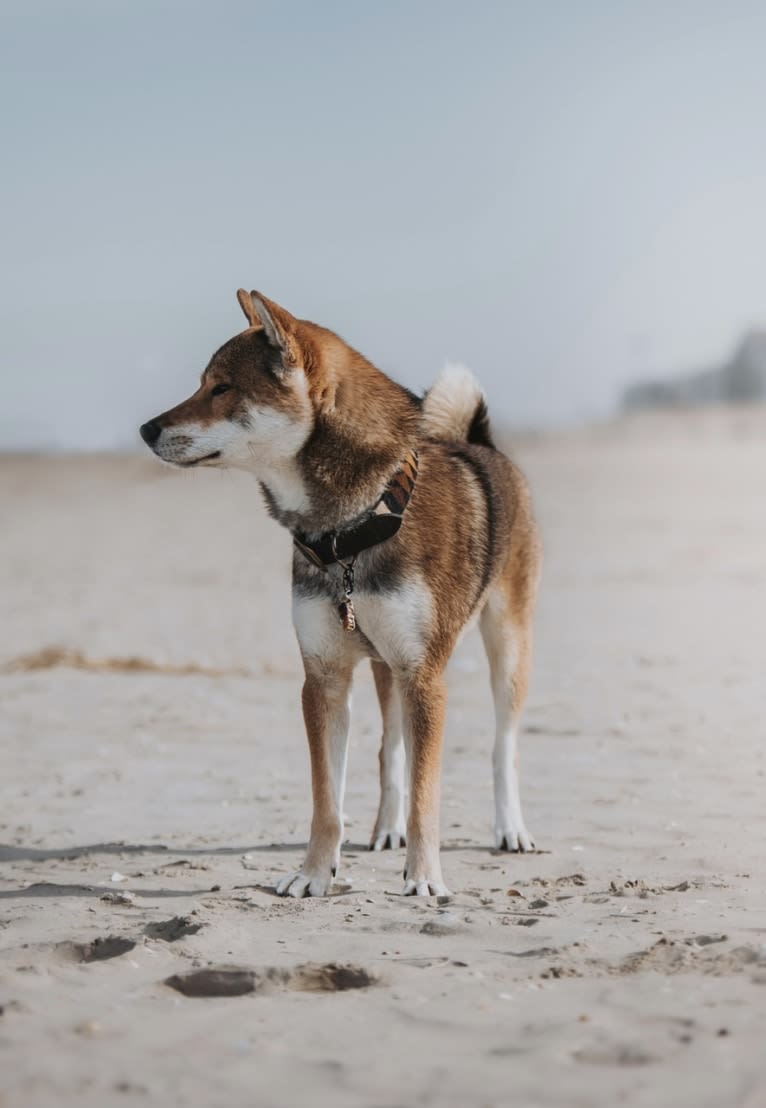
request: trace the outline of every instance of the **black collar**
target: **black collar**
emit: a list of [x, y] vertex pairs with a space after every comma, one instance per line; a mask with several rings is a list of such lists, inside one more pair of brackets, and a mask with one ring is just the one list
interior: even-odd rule
[[418, 454], [411, 450], [390, 481], [378, 501], [359, 518], [353, 522], [310, 539], [303, 532], [293, 532], [294, 543], [304, 556], [315, 565], [324, 570], [330, 565], [351, 560], [362, 551], [385, 541], [397, 533], [402, 523], [404, 513], [413, 492], [418, 472]]

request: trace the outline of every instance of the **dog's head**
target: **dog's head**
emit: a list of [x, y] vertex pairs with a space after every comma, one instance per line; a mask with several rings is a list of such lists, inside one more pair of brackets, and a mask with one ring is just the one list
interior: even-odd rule
[[179, 466], [230, 466], [251, 470], [294, 456], [309, 436], [313, 425], [313, 408], [309, 395], [304, 353], [299, 339], [300, 325], [289, 313], [260, 294], [240, 289], [236, 295], [250, 326], [227, 342], [216, 352], [202, 374], [200, 386], [194, 394], [174, 408], [146, 422], [140, 429], [141, 436], [161, 460]]

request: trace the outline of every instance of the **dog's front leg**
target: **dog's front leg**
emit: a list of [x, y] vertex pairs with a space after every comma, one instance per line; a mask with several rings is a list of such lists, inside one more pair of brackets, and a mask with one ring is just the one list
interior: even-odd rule
[[277, 894], [296, 897], [327, 895], [338, 867], [343, 830], [343, 810], [350, 715], [351, 667], [324, 672], [316, 671], [306, 659], [306, 675], [302, 697], [303, 711], [310, 751], [313, 801], [313, 815], [308, 850], [301, 871], [282, 878], [277, 887]]
[[410, 810], [408, 819], [404, 895], [444, 895], [448, 893], [442, 877], [439, 850], [439, 811], [440, 773], [446, 694], [443, 674], [421, 670], [399, 677], [399, 688], [403, 712], [404, 735], [410, 772]]

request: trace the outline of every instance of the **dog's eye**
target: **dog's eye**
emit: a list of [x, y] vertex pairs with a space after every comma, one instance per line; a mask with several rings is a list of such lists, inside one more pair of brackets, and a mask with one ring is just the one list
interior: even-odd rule
[[223, 394], [230, 390], [233, 387], [229, 384], [221, 383], [213, 387], [211, 391], [211, 396], [218, 396]]

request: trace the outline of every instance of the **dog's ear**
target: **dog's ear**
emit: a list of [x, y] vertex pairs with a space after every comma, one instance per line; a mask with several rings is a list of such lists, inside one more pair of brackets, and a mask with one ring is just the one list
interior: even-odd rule
[[266, 337], [270, 344], [281, 352], [286, 365], [298, 364], [300, 353], [294, 329], [295, 319], [291, 314], [277, 304], [256, 291], [248, 292], [240, 288], [237, 292], [237, 299], [252, 329], [264, 331]]
[[250, 327], [259, 330], [263, 329], [263, 324], [258, 315], [255, 305], [253, 304], [251, 294], [242, 288], [239, 288], [236, 294], [239, 304], [248, 321]]

